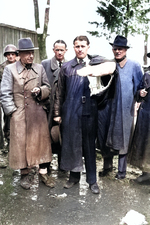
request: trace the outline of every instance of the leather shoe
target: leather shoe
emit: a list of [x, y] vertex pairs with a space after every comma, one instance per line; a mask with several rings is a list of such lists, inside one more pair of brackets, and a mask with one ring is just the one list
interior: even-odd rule
[[117, 173], [115, 177], [116, 179], [120, 180], [125, 178], [125, 175], [123, 174], [119, 174]]
[[22, 173], [21, 178], [21, 179], [20, 183], [21, 187], [27, 190], [30, 189], [30, 188], [34, 181], [35, 177], [34, 177], [37, 172], [37, 168], [32, 168], [28, 174], [24, 174], [24, 176]]
[[89, 187], [91, 190], [93, 194], [99, 194], [100, 191], [98, 186], [97, 183], [93, 183], [95, 184], [90, 184]]
[[35, 178], [31, 177], [32, 176], [28, 174], [26, 175], [22, 175], [21, 178], [20, 184], [22, 188], [26, 189], [26, 190], [30, 189], [32, 180]]
[[47, 186], [51, 188], [54, 188], [55, 187], [55, 183], [52, 177], [48, 176], [48, 174], [40, 174], [40, 178], [43, 183]]
[[103, 177], [109, 175], [109, 172], [112, 172], [113, 168], [111, 167], [107, 169], [102, 169], [104, 170], [99, 172], [99, 177]]
[[64, 188], [68, 189], [73, 187], [75, 184], [79, 183], [79, 181], [75, 182], [72, 182], [68, 180], [64, 186]]
[[150, 173], [143, 172], [142, 175], [141, 175], [135, 180], [139, 183], [146, 181], [150, 179]]

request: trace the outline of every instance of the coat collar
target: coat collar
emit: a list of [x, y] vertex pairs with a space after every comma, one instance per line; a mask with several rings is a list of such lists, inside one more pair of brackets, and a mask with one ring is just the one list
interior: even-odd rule
[[71, 65], [72, 67], [76, 67], [74, 66], [78, 65], [77, 57], [76, 57], [72, 60]]
[[117, 64], [121, 65], [120, 66], [122, 69], [124, 67], [127, 61], [127, 58], [126, 58]]
[[[76, 57], [72, 60], [72, 64], [71, 62], [72, 67], [74, 67], [79, 64], [78, 61], [77, 57]], [[92, 56], [88, 55], [85, 57], [87, 58], [85, 59], [90, 61], [92, 58]], [[83, 60], [84, 60], [84, 59], [83, 58]]]
[[[25, 69], [25, 68], [21, 62], [20, 60], [16, 62], [16, 67], [19, 74], [21, 74]], [[32, 65], [31, 69], [36, 73], [38, 73], [36, 67], [36, 66], [33, 62]]]
[[56, 57], [54, 56], [51, 60], [51, 69], [54, 70], [58, 69], [59, 67], [57, 63]]
[[[58, 60], [57, 62], [55, 55], [51, 60], [50, 64], [51, 62], [51, 68], [53, 71], [58, 69], [59, 68], [58, 64]], [[64, 58], [63, 63], [68, 61]]]

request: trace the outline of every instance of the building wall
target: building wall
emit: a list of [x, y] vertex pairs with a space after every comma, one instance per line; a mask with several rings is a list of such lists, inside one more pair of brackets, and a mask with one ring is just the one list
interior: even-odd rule
[[[0, 64], [6, 60], [4, 56], [3, 55], [5, 46], [9, 44], [14, 44], [18, 49], [18, 40], [21, 38], [29, 37], [31, 38], [33, 42], [35, 47], [38, 47], [37, 34], [35, 31], [33, 31], [17, 27], [12, 26], [5, 24], [0, 23]], [[40, 63], [39, 50], [35, 50], [35, 53], [34, 62], [39, 63]]]

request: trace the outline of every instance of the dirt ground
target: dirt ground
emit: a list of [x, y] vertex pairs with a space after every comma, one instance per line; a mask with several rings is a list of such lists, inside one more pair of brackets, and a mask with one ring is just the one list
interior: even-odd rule
[[141, 171], [128, 165], [126, 178], [122, 180], [116, 180], [115, 177], [118, 165], [118, 159], [116, 155], [114, 158], [114, 167], [112, 172], [109, 176], [102, 178], [98, 178], [98, 172], [102, 170], [103, 165], [103, 161], [98, 151], [97, 154], [97, 174], [98, 184], [100, 188], [100, 194], [96, 195], [92, 194], [86, 181], [86, 175], [85, 171], [82, 173], [80, 183], [69, 189], [62, 188], [68, 177], [68, 173], [62, 173], [58, 170], [57, 159], [57, 155], [53, 155], [53, 160], [51, 166], [51, 175], [55, 180], [56, 184], [55, 188], [51, 189], [47, 187], [41, 182], [39, 184], [38, 175], [31, 190], [25, 190], [20, 187], [20, 172], [11, 170], [8, 165], [8, 154], [0, 150], [0, 225], [92, 225], [120, 225], [120, 221], [126, 214], [129, 210], [134, 210], [140, 213], [146, 217], [146, 221], [150, 223], [150, 182], [142, 185], [140, 185], [130, 182], [142, 173]]

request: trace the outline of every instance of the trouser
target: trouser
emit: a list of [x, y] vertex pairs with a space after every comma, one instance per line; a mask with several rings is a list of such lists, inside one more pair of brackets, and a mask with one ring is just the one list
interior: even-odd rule
[[126, 175], [127, 161], [127, 154], [123, 154], [125, 155], [119, 155], [118, 164], [118, 174], [121, 174]]
[[113, 156], [111, 157], [104, 157], [103, 162], [104, 160], [103, 167], [105, 169], [109, 169], [113, 167]]
[[6, 116], [4, 113], [4, 126], [3, 130], [4, 132], [4, 136], [9, 143], [10, 137], [10, 116]]
[[[96, 156], [95, 143], [97, 128], [97, 103], [95, 99], [91, 99], [91, 106], [90, 115], [86, 115], [82, 116], [82, 144], [83, 154], [85, 161], [86, 175], [86, 179], [87, 183], [92, 184], [94, 184], [96, 181]], [[80, 172], [72, 172], [71, 170], [69, 180], [75, 182], [78, 180], [80, 180]]]
[[[118, 174], [122, 174], [124, 175], [126, 174], [127, 162], [127, 154], [123, 154], [125, 155], [119, 155], [118, 158]], [[113, 167], [113, 157], [105, 157], [104, 160], [104, 169], [107, 169]]]

